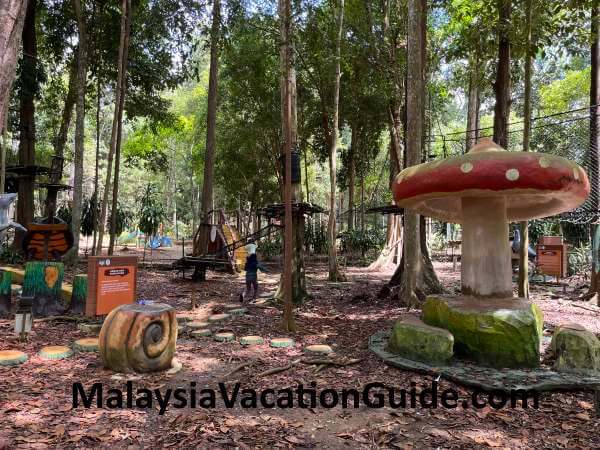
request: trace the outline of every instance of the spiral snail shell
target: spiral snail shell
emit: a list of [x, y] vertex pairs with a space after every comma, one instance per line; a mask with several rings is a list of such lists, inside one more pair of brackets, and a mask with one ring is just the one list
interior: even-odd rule
[[177, 322], [175, 312], [168, 304], [152, 304], [148, 305], [128, 304], [114, 309], [110, 312], [104, 321], [99, 337], [99, 351], [106, 367], [118, 372], [151, 372], [169, 369], [175, 353], [177, 334]]

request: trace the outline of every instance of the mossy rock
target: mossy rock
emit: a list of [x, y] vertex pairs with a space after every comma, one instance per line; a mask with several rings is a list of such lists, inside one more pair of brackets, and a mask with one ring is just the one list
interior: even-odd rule
[[501, 368], [534, 368], [539, 366], [540, 360], [539, 350], [543, 324], [542, 313], [536, 305], [523, 298], [486, 298], [429, 296], [422, 308], [422, 321], [428, 325], [446, 329], [452, 333], [455, 341], [454, 350], [456, 354], [484, 365]]
[[26, 353], [16, 350], [2, 350], [0, 353], [0, 366], [12, 366], [21, 364], [27, 361], [28, 357]]
[[417, 318], [411, 317], [406, 317], [399, 321], [395, 324], [388, 344], [388, 351], [408, 359], [433, 364], [445, 364], [452, 358], [453, 354], [454, 339], [452, 334], [448, 330], [427, 325]]
[[58, 360], [63, 359], [69, 357], [73, 355], [73, 350], [66, 346], [46, 346], [41, 349], [39, 353], [40, 357], [45, 358], [43, 359]]
[[208, 317], [208, 322], [212, 322], [211, 323], [223, 321], [228, 319], [232, 317], [230, 316], [232, 315], [224, 313], [222, 314], [215, 314]]
[[264, 339], [262, 337], [258, 336], [245, 336], [240, 338], [240, 344], [247, 346], [252, 345], [261, 345], [264, 343]]
[[195, 330], [190, 333], [192, 337], [197, 338], [203, 337], [207, 337], [212, 335], [212, 333], [210, 329], [199, 329]]
[[229, 314], [230, 314], [233, 316], [237, 316], [246, 314], [248, 311], [248, 309], [246, 308], [236, 308], [238, 309], [233, 309], [229, 310]]
[[193, 330], [197, 329], [201, 329], [205, 328], [209, 326], [209, 322], [193, 321], [192, 322], [188, 322], [184, 325], [188, 328]]
[[221, 332], [214, 334], [214, 336], [213, 337], [215, 341], [222, 342], [231, 342], [235, 340], [235, 336], [233, 333], [229, 332]]
[[86, 333], [92, 334], [97, 333], [99, 333], [102, 327], [102, 323], [79, 323], [78, 325], [78, 329]]
[[594, 334], [580, 325], [570, 323], [561, 325], [555, 330], [550, 346], [550, 350], [555, 358], [554, 369], [561, 372], [577, 372], [600, 371], [600, 342]]
[[77, 340], [73, 343], [73, 349], [80, 352], [98, 352], [99, 345], [98, 344], [98, 338], [85, 338]]
[[333, 353], [333, 349], [328, 345], [322, 344], [316, 344], [314, 345], [310, 345], [305, 347], [304, 350], [306, 353], [321, 354], [328, 354]]
[[274, 338], [270, 340], [270, 346], [274, 348], [289, 348], [294, 346], [295, 345], [295, 341], [293, 339], [289, 338]]

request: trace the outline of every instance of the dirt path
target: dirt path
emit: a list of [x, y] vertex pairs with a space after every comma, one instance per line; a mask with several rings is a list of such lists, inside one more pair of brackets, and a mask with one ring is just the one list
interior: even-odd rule
[[[27, 343], [21, 345], [12, 337], [12, 322], [0, 320], [0, 349], [19, 348], [31, 356], [22, 366], [0, 370], [0, 447], [66, 448], [83, 447], [217, 448], [230, 447], [403, 448], [559, 447], [600, 448], [599, 420], [594, 417], [591, 393], [543, 395], [539, 409], [445, 409], [341, 408], [226, 408], [220, 400], [215, 408], [170, 408], [161, 416], [156, 405], [151, 409], [72, 408], [72, 384], [79, 381], [88, 388], [98, 381], [108, 388], [124, 389], [128, 379], [137, 388], [161, 389], [177, 388], [216, 389], [221, 380], [230, 391], [238, 381], [242, 387], [257, 390], [295, 388], [301, 383], [308, 388], [313, 381], [319, 389], [361, 388], [371, 382], [379, 382], [397, 388], [410, 389], [412, 382], [425, 387], [431, 385], [432, 378], [386, 366], [366, 348], [368, 337], [376, 331], [390, 327], [402, 314], [415, 314], [386, 301], [374, 300], [372, 296], [391, 273], [369, 273], [357, 268], [348, 268], [349, 283], [328, 283], [324, 265], [308, 264], [308, 284], [313, 300], [298, 310], [294, 349], [274, 349], [267, 346], [244, 347], [237, 343], [217, 343], [209, 338], [196, 340], [184, 333], [178, 340], [177, 356], [183, 367], [180, 373], [136, 376], [116, 375], [104, 369], [97, 354], [81, 354], [66, 360], [47, 362], [35, 355], [43, 345], [69, 344], [83, 335], [72, 322], [46, 322], [37, 324]], [[175, 278], [173, 273], [144, 271], [140, 273], [140, 296], [169, 304], [201, 321], [222, 304], [235, 302], [244, 280], [229, 275], [211, 274], [207, 282], [197, 285]], [[594, 312], [572, 306], [570, 301], [579, 291], [552, 292], [547, 288], [533, 287], [533, 299], [544, 309], [547, 327], [564, 320], [576, 321], [600, 332]], [[280, 311], [272, 307], [250, 306], [248, 314], [222, 325], [237, 335], [259, 335], [265, 338], [286, 336], [279, 331]], [[284, 372], [267, 376], [258, 376], [266, 369], [283, 366], [303, 356], [302, 346], [318, 343], [329, 344], [337, 357], [360, 359], [359, 364], [315, 370], [315, 365], [299, 363]], [[436, 263], [436, 268], [445, 285], [452, 289], [458, 287], [459, 275], [449, 263]], [[272, 274], [260, 276], [265, 294], [276, 290], [278, 267], [271, 265]], [[469, 391], [441, 379], [439, 389], [454, 388], [462, 397], [468, 397]], [[192, 295], [196, 295], [200, 305], [193, 313], [188, 311]], [[228, 372], [246, 361], [254, 364], [228, 376]]]

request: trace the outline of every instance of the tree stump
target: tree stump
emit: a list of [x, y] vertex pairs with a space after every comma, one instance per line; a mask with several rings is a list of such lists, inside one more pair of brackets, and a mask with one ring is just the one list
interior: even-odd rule
[[24, 297], [34, 297], [32, 311], [35, 316], [63, 315], [66, 308], [65, 308], [62, 297], [62, 283], [64, 275], [64, 267], [63, 263], [57, 262], [33, 261], [26, 263], [22, 295]]
[[87, 274], [79, 274], [74, 276], [73, 280], [71, 301], [70, 304], [69, 309], [72, 314], [85, 314], [85, 307], [87, 296], [88, 281]]
[[136, 372], [140, 373], [160, 371], [169, 369], [175, 352], [177, 336], [177, 322], [175, 312], [168, 304], [152, 304], [148, 305], [128, 304], [116, 308], [109, 313], [104, 322], [99, 337], [99, 350], [105, 366], [117, 372]]
[[12, 305], [11, 299], [12, 289], [11, 285], [12, 281], [12, 274], [9, 272], [0, 269], [0, 317], [8, 317], [11, 315]]

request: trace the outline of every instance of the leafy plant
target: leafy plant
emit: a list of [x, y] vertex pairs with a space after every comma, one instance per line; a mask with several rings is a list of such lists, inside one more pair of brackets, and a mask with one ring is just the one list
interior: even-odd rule
[[328, 250], [328, 242], [326, 225], [311, 220], [306, 223], [305, 230], [304, 241], [307, 249], [311, 249], [316, 254], [326, 254]]
[[152, 184], [148, 184], [140, 200], [141, 207], [139, 215], [139, 228], [148, 238], [157, 235], [160, 224], [164, 221], [166, 214], [160, 193], [156, 185]]
[[591, 248], [589, 244], [586, 244], [575, 247], [571, 249], [568, 255], [568, 274], [569, 276], [577, 274], [585, 274], [591, 271]]
[[[133, 223], [133, 216], [132, 212], [128, 210], [123, 208], [120, 202], [117, 202], [116, 221], [116, 227], [115, 234], [118, 236], [128, 227]], [[108, 223], [111, 223], [112, 219], [112, 210], [108, 219]]]
[[436, 251], [440, 251], [444, 250], [445, 247], [447, 242], [446, 237], [444, 232], [438, 232], [434, 233], [430, 243], [431, 247], [432, 250]]
[[341, 242], [341, 249], [342, 253], [346, 253], [357, 252], [366, 253], [372, 250], [379, 251], [383, 246], [385, 242], [385, 234], [381, 231], [373, 229], [369, 229], [364, 231], [360, 230], [349, 230], [339, 233], [338, 236]]
[[71, 224], [72, 218], [72, 210], [70, 206], [66, 203], [62, 203], [59, 207], [57, 211], [56, 216], [63, 221], [68, 224]]
[[100, 216], [100, 212], [99, 205], [96, 199], [96, 192], [92, 196], [92, 197], [84, 199], [83, 204], [82, 210], [81, 227], [81, 232], [83, 236], [89, 236], [93, 235], [95, 222], [97, 221]]

